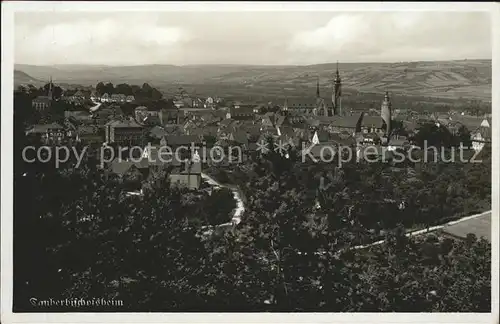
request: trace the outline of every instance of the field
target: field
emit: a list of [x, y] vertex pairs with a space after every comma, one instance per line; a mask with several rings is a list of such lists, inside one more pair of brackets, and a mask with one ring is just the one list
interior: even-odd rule
[[[40, 66], [19, 64], [15, 66], [15, 85], [25, 84], [30, 80], [48, 80], [50, 76], [59, 84], [95, 85], [98, 81], [118, 83], [140, 84], [147, 82], [168, 94], [175, 93], [181, 85], [189, 92], [204, 96], [247, 96], [252, 98], [258, 96], [265, 98], [310, 96], [315, 94], [316, 83], [319, 78], [322, 95], [326, 97], [331, 95], [331, 82], [337, 64], [324, 64], [304, 66], [260, 66], [226, 65], [198, 65], [184, 66], [162, 65], [126, 66], [88, 66], [74, 65]], [[386, 90], [398, 96], [430, 97], [434, 98], [491, 101], [491, 60], [466, 60], [462, 61], [382, 63], [340, 63], [339, 67], [344, 88], [343, 92], [344, 96], [355, 95], [359, 93], [372, 93], [383, 94]]]

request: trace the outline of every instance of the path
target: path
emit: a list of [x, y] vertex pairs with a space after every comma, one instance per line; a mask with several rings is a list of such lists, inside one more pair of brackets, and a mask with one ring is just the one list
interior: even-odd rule
[[[220, 224], [220, 227], [228, 226], [241, 223], [241, 216], [245, 209], [243, 201], [239, 192], [236, 188], [223, 185], [208, 175], [203, 173], [201, 175], [204, 180], [211, 185], [217, 188], [225, 187], [231, 190], [233, 194], [233, 196], [237, 203], [237, 206], [234, 211], [232, 221], [228, 223]], [[464, 217], [450, 222], [420, 230], [411, 231], [404, 234], [408, 237], [411, 237], [419, 235], [433, 232], [444, 228], [444, 227], [454, 225], [466, 221], [477, 218], [492, 212], [491, 210], [485, 212], [469, 216]], [[380, 240], [369, 244], [359, 245], [350, 248], [348, 249], [353, 250], [364, 249], [373, 246], [379, 245], [385, 242], [385, 240]], [[341, 250], [337, 252], [345, 251], [346, 250]], [[321, 252], [315, 252], [318, 253], [323, 253]]]
[[[430, 233], [445, 228], [443, 227], [454, 225], [466, 221], [473, 219], [478, 218], [487, 214], [491, 214], [492, 210], [469, 216], [464, 217], [457, 220], [424, 229], [408, 232], [405, 234], [407, 237], [411, 237], [419, 235], [424, 234]], [[375, 242], [363, 245], [358, 245], [350, 248], [338, 250], [337, 253], [344, 252], [350, 250], [356, 250], [363, 249], [374, 246], [382, 244], [386, 241], [384, 240], [380, 240]], [[327, 252], [314, 252], [317, 254], [323, 254]], [[303, 254], [300, 251], [299, 254]]]
[[91, 113], [96, 111], [100, 108], [101, 104], [100, 102], [92, 102], [96, 105], [94, 106], [89, 108], [89, 109]]
[[237, 206], [233, 213], [232, 221], [228, 223], [221, 224], [218, 226], [238, 225], [241, 221], [241, 216], [245, 209], [243, 201], [239, 192], [236, 187], [230, 187], [226, 185], [221, 184], [210, 176], [204, 173], [201, 173], [201, 177], [209, 184], [217, 188], [225, 187], [231, 190], [233, 194], [234, 199], [236, 200]]

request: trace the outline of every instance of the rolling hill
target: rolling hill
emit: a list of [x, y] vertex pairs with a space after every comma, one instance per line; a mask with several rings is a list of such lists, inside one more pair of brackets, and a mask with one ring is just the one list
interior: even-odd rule
[[31, 84], [35, 86], [39, 86], [39, 85], [43, 84], [43, 82], [32, 77], [26, 73], [22, 71], [18, 70], [14, 70], [14, 86], [16, 87], [20, 85], [26, 85]]
[[[26, 73], [36, 79], [45, 80], [52, 76], [56, 83], [62, 83], [88, 85], [95, 84], [100, 81], [118, 83], [140, 84], [147, 82], [167, 92], [180, 85], [193, 87], [197, 89], [216, 89], [223, 96], [227, 88], [241, 92], [286, 92], [287, 95], [314, 89], [318, 76], [323, 89], [329, 89], [336, 64], [323, 64], [303, 66], [258, 66], [236, 65], [193, 65], [185, 66], [163, 65], [123, 66], [93, 66], [71, 65], [41, 66], [18, 64], [15, 69]], [[467, 98], [491, 101], [492, 67], [491, 60], [464, 60], [458, 61], [383, 63], [352, 63], [338, 64], [346, 93], [350, 90], [363, 93], [382, 93], [387, 90], [399, 95], [432, 97], [451, 99]]]

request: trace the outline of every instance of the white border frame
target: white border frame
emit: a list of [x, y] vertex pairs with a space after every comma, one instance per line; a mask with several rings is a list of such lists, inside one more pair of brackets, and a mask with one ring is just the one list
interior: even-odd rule
[[[291, 313], [36, 313], [12, 313], [12, 284], [13, 195], [12, 185], [13, 181], [12, 142], [13, 71], [14, 59], [13, 51], [14, 23], [14, 12], [19, 11], [217, 11], [393, 11], [477, 11], [490, 12], [492, 19], [492, 89], [500, 89], [500, 3], [473, 2], [464, 3], [442, 2], [430, 3], [406, 2], [344, 2], [340, 3], [324, 2], [134, 2], [88, 2], [74, 1], [42, 2], [2, 2], [2, 76], [1, 147], [2, 153], [1, 174], [2, 211], [1, 224], [1, 320], [6, 323], [94, 323], [98, 322], [121, 323], [134, 323], [138, 322], [151, 323], [182, 323], [191, 322], [224, 323], [303, 322], [330, 323], [397, 323], [401, 322], [414, 323], [498, 323], [499, 305], [499, 235], [499, 198], [499, 145], [493, 145], [493, 164], [492, 173], [492, 229], [493, 233], [492, 238], [492, 313]], [[499, 128], [500, 91], [492, 91], [493, 135], [494, 144], [499, 143]]]

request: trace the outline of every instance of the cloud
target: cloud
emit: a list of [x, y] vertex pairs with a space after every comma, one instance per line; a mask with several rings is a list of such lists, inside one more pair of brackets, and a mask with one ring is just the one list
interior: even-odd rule
[[304, 30], [297, 33], [291, 38], [287, 49], [289, 53], [297, 53], [297, 57], [301, 60], [311, 56], [311, 60], [330, 61], [334, 58], [344, 61], [374, 60], [375, 61], [424, 60], [476, 58], [491, 58], [491, 40], [489, 16], [483, 13], [446, 12], [373, 12], [371, 13], [344, 13], [336, 15], [324, 25], [314, 29]]
[[96, 20], [79, 20], [71, 22], [52, 23], [39, 28], [31, 28], [27, 25], [21, 25], [16, 28], [16, 41], [15, 48], [17, 60], [26, 61], [35, 64], [56, 64], [73, 63], [104, 64], [141, 64], [145, 60], [154, 60], [168, 54], [172, 47], [189, 39], [189, 34], [180, 27], [158, 26], [155, 20], [147, 17], [125, 17], [121, 19], [107, 18]]
[[53, 64], [106, 64], [115, 65], [160, 64], [309, 64], [340, 61], [344, 62], [437, 60], [485, 58], [491, 58], [491, 21], [488, 13], [474, 12], [327, 12], [126, 12], [73, 12], [38, 13], [28, 12], [15, 14], [15, 59], [17, 63], [48, 65]]

